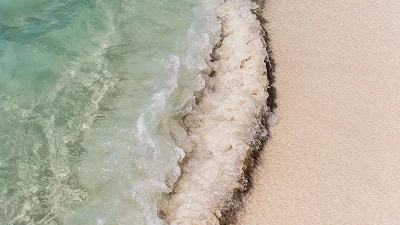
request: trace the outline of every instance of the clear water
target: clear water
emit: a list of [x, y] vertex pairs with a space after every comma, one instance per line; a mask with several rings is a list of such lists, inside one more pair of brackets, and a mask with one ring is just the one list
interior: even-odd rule
[[156, 0], [0, 0], [0, 224], [86, 224], [165, 224], [157, 215], [157, 200], [163, 192], [167, 192], [180, 173], [178, 163], [183, 154], [170, 137], [168, 128], [163, 125], [165, 121], [188, 110], [193, 102], [193, 92], [202, 88], [201, 73], [209, 69], [204, 60], [209, 54], [219, 35], [219, 26], [213, 12], [219, 0]]

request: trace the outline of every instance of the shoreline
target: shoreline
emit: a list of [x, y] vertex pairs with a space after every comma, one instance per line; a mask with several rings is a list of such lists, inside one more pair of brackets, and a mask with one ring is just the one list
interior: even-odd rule
[[193, 110], [177, 122], [185, 129], [171, 134], [177, 144], [184, 149], [186, 156], [181, 164], [182, 174], [174, 186], [172, 193], [165, 195], [159, 205], [159, 215], [170, 224], [230, 224], [235, 222], [236, 214], [242, 207], [242, 197], [252, 185], [251, 174], [268, 135], [268, 121], [276, 105], [275, 101], [276, 93], [273, 84], [274, 63], [268, 41], [268, 36], [263, 25], [264, 21], [261, 15], [263, 2], [228, 0], [217, 7], [217, 16], [221, 21], [221, 41], [214, 47], [209, 64], [212, 72], [205, 78], [206, 86], [197, 98], [197, 103]]
[[[273, 126], [275, 122], [275, 110], [277, 107], [276, 99], [277, 95], [276, 89], [274, 85], [275, 81], [275, 69], [276, 65], [273, 57], [273, 53], [270, 44], [270, 39], [266, 28], [267, 20], [264, 18], [263, 13], [266, 3], [264, 0], [250, 0], [256, 3], [259, 7], [252, 10], [252, 12], [260, 23], [260, 25], [262, 32], [261, 34], [267, 54], [265, 61], [266, 74], [268, 79], [267, 91], [268, 95], [265, 106], [266, 106], [266, 110], [262, 111], [259, 118], [260, 118], [261, 125], [268, 133], [266, 137], [254, 136], [252, 142], [254, 143], [250, 154], [243, 164], [245, 165], [243, 171], [244, 175], [243, 188], [235, 189], [231, 199], [226, 205], [227, 206], [226, 210], [222, 212], [222, 215], [219, 219], [220, 224], [229, 225], [237, 224], [238, 220], [238, 217], [243, 210], [245, 205], [245, 199], [249, 197], [254, 187], [254, 172], [259, 166], [261, 158], [261, 155], [271, 136], [270, 131], [270, 126]], [[231, 202], [235, 203], [233, 206]]]

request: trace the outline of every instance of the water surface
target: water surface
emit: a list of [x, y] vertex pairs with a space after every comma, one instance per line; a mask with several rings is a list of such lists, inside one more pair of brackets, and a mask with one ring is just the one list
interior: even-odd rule
[[200, 75], [209, 69], [204, 60], [208, 55], [218, 36], [219, 28], [212, 10], [218, 1], [178, 0], [174, 1], [124, 0], [105, 1], [101, 0], [2, 0], [0, 6], [0, 224], [160, 224], [164, 223], [157, 215], [157, 200], [162, 192], [167, 192], [180, 173], [178, 162], [183, 156], [183, 152], [171, 140], [168, 129], [163, 125], [165, 121], [188, 110], [193, 102], [193, 92], [202, 88], [203, 82]]

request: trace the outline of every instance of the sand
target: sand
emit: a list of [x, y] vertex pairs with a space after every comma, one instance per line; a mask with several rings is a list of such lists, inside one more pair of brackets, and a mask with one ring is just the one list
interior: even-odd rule
[[375, 1], [365, 0], [318, 0], [269, 0], [266, 5], [265, 16], [270, 23], [267, 25], [276, 64], [277, 114], [279, 122], [271, 128], [272, 138], [268, 143], [262, 156], [260, 165], [254, 175], [254, 188], [245, 201], [245, 213], [240, 214], [238, 224], [248, 225], [263, 224], [399, 224], [400, 220], [400, 15], [400, 2], [396, 0]]

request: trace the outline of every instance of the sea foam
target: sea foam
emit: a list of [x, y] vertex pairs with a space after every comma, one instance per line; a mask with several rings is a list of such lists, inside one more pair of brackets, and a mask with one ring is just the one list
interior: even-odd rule
[[212, 70], [209, 76], [205, 77], [206, 85], [192, 111], [183, 116], [181, 123], [186, 130], [180, 134], [188, 137], [181, 138], [187, 147], [182, 146], [187, 152], [182, 164], [182, 175], [176, 184], [172, 193], [165, 196], [160, 206], [160, 212], [164, 217], [166, 221], [172, 224], [218, 224], [222, 215], [230, 206], [236, 189], [244, 189], [246, 184], [244, 173], [246, 162], [260, 139], [264, 139], [267, 135], [267, 131], [261, 121], [268, 110], [266, 104], [268, 96], [267, 90], [268, 82], [266, 64], [269, 58], [260, 23], [253, 12], [258, 6], [254, 2], [239, 0], [229, 0], [217, 7], [216, 14], [222, 25], [221, 41], [216, 47], [213, 53], [213, 58], [208, 63]]

